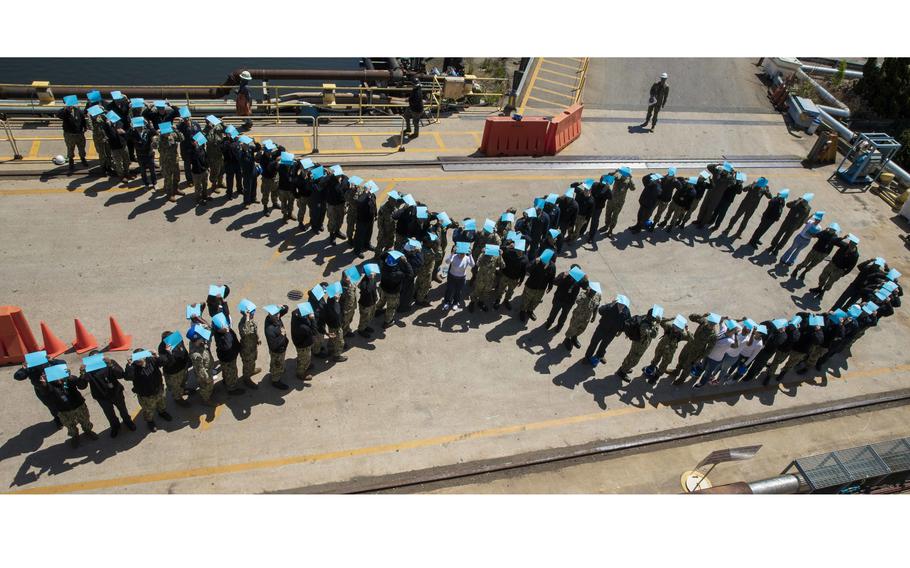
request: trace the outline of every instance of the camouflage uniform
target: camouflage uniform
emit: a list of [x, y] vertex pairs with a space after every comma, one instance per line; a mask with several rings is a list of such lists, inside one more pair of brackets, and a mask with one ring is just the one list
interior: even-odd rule
[[486, 244], [490, 244], [501, 245], [501, 238], [495, 233], [487, 233], [484, 231], [480, 231], [476, 233], [476, 237], [472, 247], [472, 256], [476, 259], [480, 258], [483, 254], [484, 250]]
[[651, 361], [650, 366], [656, 368], [658, 374], [666, 373], [669, 366], [673, 360], [680, 342], [685, 342], [692, 341], [693, 335], [686, 330], [681, 330], [672, 324], [673, 319], [664, 319], [660, 322], [664, 332], [656, 347], [655, 353]]
[[848, 273], [849, 272], [836, 266], [833, 261], [829, 261], [823, 270], [819, 278], [818, 284], [818, 288], [824, 291], [829, 291], [835, 282]]
[[782, 365], [789, 358], [792, 353], [790, 350], [777, 350], [767, 367], [766, 385], [768, 380], [776, 376], [778, 367]]
[[186, 393], [186, 368], [181, 368], [180, 370], [174, 373], [164, 373], [165, 381], [167, 389], [175, 400], [182, 400]]
[[256, 369], [256, 361], [258, 354], [258, 346], [260, 342], [256, 323], [245, 314], [241, 318], [239, 326], [241, 349], [240, 355], [242, 362], [242, 379], [250, 380]]
[[194, 196], [197, 201], [208, 198], [208, 178], [207, 174], [204, 170], [202, 173], [192, 173], [194, 188]]
[[432, 248], [426, 248], [427, 253], [424, 257], [424, 260], [417, 272], [415, 286], [415, 293], [414, 297], [417, 302], [426, 302], [431, 285], [433, 273], [433, 268], [436, 255], [432, 252]]
[[86, 139], [84, 133], [72, 133], [63, 131], [63, 133], [67, 154], [67, 159], [71, 161], [75, 159], [75, 152], [78, 148], [79, 155], [83, 160], [85, 157]]
[[352, 186], [345, 197], [346, 215], [346, 226], [345, 235], [348, 242], [353, 240], [356, 223], [356, 215], [357, 201], [369, 191], [361, 186]]
[[199, 389], [200, 396], [204, 401], [208, 401], [211, 397], [214, 385], [212, 377], [212, 371], [213, 361], [207, 344], [199, 345], [199, 341], [192, 341], [190, 344], [190, 357], [196, 377]]
[[541, 302], [546, 291], [546, 287], [538, 290], [525, 286], [522, 295], [522, 307], [521, 311], [531, 314]]
[[433, 249], [435, 254], [432, 273], [434, 276], [439, 273], [439, 270], [444, 259], [445, 254], [448, 249], [447, 229], [440, 224], [436, 223], [434, 231], [437, 236]]
[[687, 217], [688, 209], [685, 209], [674, 201], [670, 203], [668, 215], [669, 218], [668, 225], [672, 227], [682, 225]]
[[794, 275], [800, 271], [804, 271], [804, 274], [811, 270], [825, 259], [827, 255], [814, 249], [810, 249], [803, 261], [796, 266], [794, 270]]
[[573, 242], [578, 239], [581, 234], [582, 229], [586, 226], [590, 219], [589, 217], [578, 214], [576, 218], [575, 224], [570, 228], [568, 238], [568, 242]]
[[345, 335], [352, 334], [351, 326], [354, 316], [357, 311], [357, 287], [352, 283], [349, 288], [343, 288], [341, 298], [342, 320], [343, 324], [342, 329]]
[[207, 160], [209, 167], [209, 180], [213, 188], [220, 186], [224, 187], [224, 166], [223, 155], [221, 149], [225, 134], [223, 123], [213, 126], [207, 122], [204, 130], [204, 134], [207, 140], [206, 149]]
[[93, 144], [99, 159], [101, 166], [104, 171], [110, 170], [112, 165], [110, 157], [110, 149], [100, 120], [94, 118], [91, 122], [93, 140]]
[[495, 290], [495, 280], [498, 273], [503, 264], [502, 257], [498, 256], [494, 257], [489, 255], [484, 254], [479, 258], [474, 279], [473, 288], [471, 292], [471, 301], [486, 303], [493, 299], [492, 297]]
[[285, 353], [281, 352], [270, 352], [270, 374], [272, 382], [278, 383], [282, 380], [285, 368]]
[[359, 321], [357, 331], [362, 332], [366, 330], [375, 315], [376, 304], [369, 306], [359, 306]]
[[341, 356], [344, 349], [344, 333], [342, 328], [335, 328], [327, 327], [327, 337], [330, 355], [335, 356]]
[[499, 279], [494, 295], [495, 300], [494, 304], [498, 304], [510, 301], [513, 295], [515, 290], [519, 284], [519, 280], [514, 278], [509, 277], [501, 273]]
[[601, 301], [601, 294], [595, 292], [591, 294], [587, 291], [582, 291], [577, 300], [570, 319], [566, 333], [566, 339], [571, 341], [581, 335], [595, 316]]
[[180, 172], [178, 162], [178, 150], [179, 144], [185, 139], [181, 133], [174, 131], [173, 133], [165, 135], [159, 135], [157, 144], [162, 176], [164, 180], [164, 190], [168, 196], [172, 196], [176, 194], [177, 188], [180, 181]]
[[650, 318], [643, 318], [639, 326], [640, 339], [631, 342], [629, 352], [620, 366], [620, 371], [627, 373], [631, 371], [636, 367], [648, 348], [653, 338], [657, 336], [660, 329], [660, 324], [658, 320]]
[[375, 311], [384, 311], [384, 322], [387, 324], [393, 322], [395, 317], [395, 313], [400, 303], [400, 293], [393, 294], [387, 293], [384, 289], [380, 288], [379, 293], [379, 300], [375, 307]]
[[612, 197], [608, 201], [606, 205], [605, 225], [609, 234], [614, 230], [625, 201], [628, 191], [634, 187], [633, 182], [631, 178], [619, 177], [614, 184]]
[[58, 416], [60, 421], [67, 430], [68, 434], [72, 437], [76, 437], [78, 433], [77, 425], [81, 426], [84, 432], [92, 432], [92, 424], [89, 417], [89, 412], [85, 402], [78, 407], [72, 410], [63, 411], [59, 411]]
[[220, 367], [223, 380], [227, 389], [232, 390], [238, 388], [240, 380], [238, 373], [237, 358], [231, 361], [220, 361]]
[[686, 381], [693, 365], [704, 357], [710, 347], [714, 344], [716, 337], [716, 327], [712, 324], [708, 323], [706, 319], [706, 315], [701, 315], [691, 314], [689, 319], [699, 324], [692, 338], [683, 348], [680, 353], [676, 368], [671, 373], [671, 377], [678, 377], [677, 380]]
[[166, 407], [165, 398], [165, 393], [163, 389], [160, 392], [150, 396], [137, 396], [137, 399], [142, 410], [143, 417], [148, 421], [153, 421], [157, 413], [165, 412]]
[[268, 203], [271, 198], [272, 208], [275, 209], [279, 208], [278, 183], [277, 176], [270, 178], [263, 176], [261, 178], [261, 185], [262, 197], [261, 202], [264, 208], [268, 208]]
[[342, 224], [344, 217], [344, 211], [345, 205], [343, 203], [339, 205], [327, 205], [327, 224], [328, 232], [332, 235], [336, 235], [341, 234]]
[[395, 223], [391, 216], [397, 208], [396, 201], [389, 199], [378, 209], [377, 220], [377, 253], [381, 253], [387, 251], [392, 247], [395, 234]]
[[308, 346], [306, 347], [297, 347], [296, 350], [297, 354], [296, 365], [296, 377], [301, 380], [305, 379], [307, 375], [307, 370], [311, 367], [312, 353], [312, 346]]

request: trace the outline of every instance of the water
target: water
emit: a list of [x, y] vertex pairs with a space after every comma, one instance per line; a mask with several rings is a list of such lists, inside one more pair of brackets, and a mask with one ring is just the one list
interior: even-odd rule
[[[29, 84], [35, 80], [47, 80], [54, 84], [112, 84], [120, 86], [137, 85], [221, 85], [231, 71], [244, 68], [301, 68], [353, 70], [359, 69], [359, 58], [0, 58], [0, 83]], [[298, 85], [308, 82], [280, 80], [272, 83]]]

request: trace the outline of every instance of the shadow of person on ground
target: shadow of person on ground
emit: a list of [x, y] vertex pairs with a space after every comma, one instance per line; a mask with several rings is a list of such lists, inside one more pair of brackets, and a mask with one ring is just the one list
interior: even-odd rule
[[564, 387], [573, 390], [579, 385], [595, 377], [595, 369], [583, 359], [578, 359], [564, 371], [556, 375], [552, 381], [554, 385]]
[[44, 440], [58, 431], [54, 421], [51, 420], [46, 422], [40, 422], [24, 428], [20, 433], [7, 439], [0, 448], [0, 462], [9, 458], [39, 450]]
[[606, 399], [611, 396], [618, 394], [623, 387], [623, 383], [618, 376], [612, 374], [603, 378], [589, 380], [583, 384], [584, 389], [592, 395], [597, 405], [603, 410], [607, 409]]

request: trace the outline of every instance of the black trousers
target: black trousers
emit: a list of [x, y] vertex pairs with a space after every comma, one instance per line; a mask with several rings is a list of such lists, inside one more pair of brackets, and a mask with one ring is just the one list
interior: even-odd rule
[[653, 206], [648, 207], [640, 206], [637, 215], [637, 221], [635, 225], [629, 229], [634, 232], [639, 231], [643, 229], [645, 224], [650, 218], [656, 208], [656, 204]]
[[225, 163], [226, 184], [227, 194], [232, 197], [234, 190], [235, 180], [236, 182], [238, 193], [241, 193], [243, 189], [243, 185], [241, 169], [239, 165]]
[[155, 186], [157, 182], [154, 158], [147, 155], [140, 155], [137, 156], [141, 177], [144, 185], [148, 185]]
[[710, 227], [719, 228], [731, 205], [733, 201], [721, 201], [718, 205], [714, 212], [708, 225]]
[[243, 186], [243, 203], [247, 205], [255, 204], [257, 200], [257, 179], [255, 166], [248, 168], [241, 167], [241, 174]]
[[558, 323], [557, 327], [560, 328], [564, 325], [566, 320], [572, 309], [573, 305], [572, 303], [558, 303], [554, 301], [549, 314], [547, 318], [547, 322], [551, 323], [558, 318]]
[[39, 400], [47, 409], [51, 413], [52, 418], [57, 419], [58, 415], [57, 411], [53, 405], [53, 401], [49, 397], [45, 397], [36, 390], [36, 396]]
[[585, 356], [589, 358], [595, 355], [599, 359], [603, 359], [610, 344], [616, 336], [615, 331], [598, 326], [595, 330], [588, 347]]
[[739, 228], [735, 234], [736, 237], [741, 236], [751, 217], [754, 213], [755, 209], [754, 207], [745, 207], [743, 203], [741, 203], [731, 220], [726, 230], [728, 233], [732, 231], [733, 227], [740, 218], [742, 218]]
[[766, 219], [762, 218], [758, 226], [751, 237], [749, 242], [754, 246], [758, 246], [758, 242], [767, 231], [775, 222], [775, 220]]
[[762, 350], [756, 356], [753, 360], [746, 374], [743, 379], [745, 381], [749, 381], [755, 379], [765, 368], [767, 364], [774, 355], [774, 351]]
[[183, 164], [184, 170], [185, 179], [188, 184], [192, 185], [193, 181], [191, 166], [191, 160], [190, 151], [184, 152], [181, 148], [181, 156]]
[[115, 411], [115, 406], [124, 424], [132, 421], [130, 414], [126, 407], [123, 390], [109, 399], [95, 399], [101, 408], [109, 422], [112, 429], [119, 426], [120, 422]]
[[598, 229], [601, 221], [601, 216], [603, 212], [604, 208], [595, 208], [593, 211], [589, 221], [590, 225], [588, 235], [589, 240], [593, 242], [596, 238]]
[[326, 207], [324, 201], [323, 203], [317, 202], [311, 199], [309, 202], [310, 220], [311, 228], [316, 231], [320, 231], [323, 229], [326, 212]]
[[368, 249], [372, 237], [373, 223], [369, 222], [364, 223], [358, 222], [355, 224], [354, 239], [354, 247], [355, 253], [364, 251]]
[[832, 306], [832, 310], [843, 309], [862, 299], [860, 294], [862, 289], [858, 286], [850, 284]]

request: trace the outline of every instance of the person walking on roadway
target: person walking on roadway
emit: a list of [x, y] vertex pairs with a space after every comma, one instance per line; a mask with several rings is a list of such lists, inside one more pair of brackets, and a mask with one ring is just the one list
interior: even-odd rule
[[664, 72], [660, 76], [652, 85], [649, 92], [649, 97], [647, 113], [645, 121], [640, 126], [645, 127], [650, 120], [651, 124], [650, 130], [653, 132], [657, 122], [659, 112], [665, 105], [669, 94], [668, 75]]

